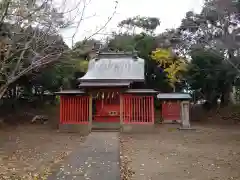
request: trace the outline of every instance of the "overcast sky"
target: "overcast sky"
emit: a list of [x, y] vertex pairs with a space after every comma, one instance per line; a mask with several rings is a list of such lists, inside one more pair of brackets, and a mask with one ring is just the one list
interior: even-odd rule
[[[196, 12], [200, 12], [204, 0], [118, 0], [117, 11], [110, 23], [107, 26], [99, 35], [95, 36], [95, 38], [99, 39], [103, 37], [103, 34], [111, 33], [113, 31], [118, 31], [117, 25], [120, 21], [129, 17], [138, 16], [136, 15], [145, 16], [157, 17], [160, 19], [161, 23], [160, 27], [157, 29], [157, 33], [169, 28], [178, 27], [185, 15], [186, 11], [192, 10]], [[115, 0], [91, 0], [91, 3], [87, 7], [84, 15], [85, 19], [80, 25], [75, 37], [75, 42], [83, 39], [89, 36], [105, 24], [109, 16], [113, 13], [115, 4]], [[74, 33], [76, 28], [73, 28], [62, 31], [62, 35], [69, 46], [71, 46], [71, 38]], [[71, 8], [75, 6], [72, 3]], [[70, 1], [67, 2], [70, 4]], [[80, 13], [78, 16], [80, 17]]]

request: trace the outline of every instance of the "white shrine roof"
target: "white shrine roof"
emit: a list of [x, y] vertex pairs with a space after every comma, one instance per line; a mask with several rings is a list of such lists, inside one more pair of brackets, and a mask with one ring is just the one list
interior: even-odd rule
[[123, 54], [114, 54], [108, 53], [98, 59], [93, 59], [89, 61], [88, 70], [86, 74], [81, 78], [78, 79], [81, 81], [87, 81], [106, 80], [119, 80], [140, 81], [144, 81], [144, 59], [138, 58], [139, 57], [133, 58], [132, 56]]

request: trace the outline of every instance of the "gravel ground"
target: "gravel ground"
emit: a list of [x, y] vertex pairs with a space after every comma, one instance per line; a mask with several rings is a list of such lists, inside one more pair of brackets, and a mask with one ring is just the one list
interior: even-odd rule
[[[122, 134], [120, 138], [121, 144], [121, 165], [122, 179], [126, 180], [130, 179], [135, 180], [157, 180], [161, 179], [174, 180], [240, 180], [240, 126], [217, 126], [209, 125], [195, 126], [196, 131], [179, 131], [172, 125], [166, 125], [159, 128], [158, 132], [150, 134]], [[24, 126], [20, 126], [15, 129], [4, 130], [0, 130], [0, 180], [11, 179], [17, 180], [22, 179], [27, 180], [44, 179], [49, 172], [62, 162], [62, 160], [72, 152], [84, 139], [77, 134], [64, 134], [52, 130], [46, 126], [34, 125]], [[40, 178], [32, 178], [36, 174], [40, 174]]]
[[240, 126], [212, 126], [214, 125], [194, 126], [197, 131], [180, 131], [175, 128], [174, 125], [165, 125], [159, 128], [159, 132], [152, 134], [121, 134], [121, 146], [122, 156], [125, 161], [129, 161], [124, 169], [130, 172], [133, 176], [127, 179], [138, 180], [158, 180], [162, 179], [171, 180], [240, 180]]
[[[51, 168], [55, 165], [61, 163], [62, 160], [71, 153], [74, 148], [80, 144], [77, 142], [81, 142], [85, 139], [77, 134], [67, 134], [59, 133], [51, 129], [47, 126], [41, 125], [23, 125], [14, 129], [13, 126], [7, 130], [0, 130], [0, 180], [11, 179], [17, 180], [18, 179], [31, 180], [44, 179], [50, 171]], [[39, 178], [34, 178], [36, 176]]]

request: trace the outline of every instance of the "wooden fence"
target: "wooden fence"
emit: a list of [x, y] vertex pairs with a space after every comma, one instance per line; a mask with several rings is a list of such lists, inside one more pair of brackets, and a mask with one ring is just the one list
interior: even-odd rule
[[123, 98], [123, 113], [122, 111], [123, 119], [123, 123], [128, 124], [154, 124], [154, 97], [152, 96], [140, 96], [124, 95]]
[[61, 96], [60, 99], [60, 123], [63, 124], [87, 124], [89, 121], [89, 97], [87, 96]]

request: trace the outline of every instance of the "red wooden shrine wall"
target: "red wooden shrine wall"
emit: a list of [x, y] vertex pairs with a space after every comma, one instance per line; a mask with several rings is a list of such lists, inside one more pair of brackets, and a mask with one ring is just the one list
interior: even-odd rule
[[89, 119], [89, 97], [87, 96], [60, 96], [60, 123], [63, 124], [84, 124], [88, 123]]
[[164, 101], [162, 104], [162, 114], [163, 120], [167, 121], [170, 120], [168, 121], [176, 120], [180, 120], [181, 118], [181, 106], [180, 101]]
[[[122, 96], [122, 111], [123, 123], [128, 124], [154, 124], [154, 97], [152, 96], [123, 95]], [[65, 95], [60, 97], [60, 124], [87, 124], [89, 121], [89, 96], [69, 96]], [[96, 113], [93, 118], [94, 121], [103, 122], [120, 122], [120, 97], [116, 95], [116, 99], [112, 103], [114, 98], [110, 100], [111, 102], [107, 102], [110, 101], [106, 99], [101, 101], [100, 99], [96, 101]], [[110, 115], [109, 112], [116, 112]]]
[[143, 96], [127, 95], [123, 95], [123, 123], [130, 124], [153, 124], [154, 122], [154, 97], [152, 96]]

